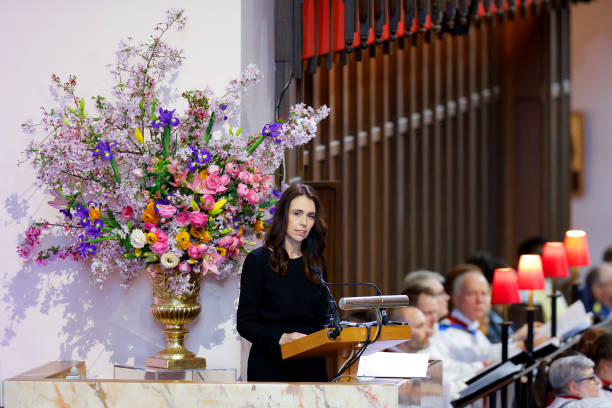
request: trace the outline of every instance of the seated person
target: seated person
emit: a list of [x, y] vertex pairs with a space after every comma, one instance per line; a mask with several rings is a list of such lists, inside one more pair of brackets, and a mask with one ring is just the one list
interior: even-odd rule
[[397, 345], [385, 350], [389, 352], [398, 352], [417, 353], [429, 346], [429, 339], [433, 334], [433, 328], [429, 326], [425, 316], [417, 307], [408, 306], [406, 307], [393, 308], [389, 309], [389, 318], [393, 321], [407, 322], [411, 329], [411, 339], [403, 343]]
[[433, 334], [437, 329], [437, 324], [440, 317], [439, 312], [439, 304], [435, 293], [431, 288], [420, 281], [417, 281], [406, 287], [402, 292], [402, 294], [408, 296], [410, 306], [416, 307], [426, 316], [427, 324], [431, 329]]
[[593, 300], [592, 311], [599, 319], [606, 319], [612, 311], [612, 264], [606, 263], [602, 263], [589, 272], [586, 279], [586, 286]]
[[612, 407], [612, 388], [610, 387], [612, 382], [612, 334], [601, 329], [593, 328], [585, 332], [576, 346], [576, 350], [583, 354], [594, 362], [594, 371], [600, 379], [603, 386], [599, 396], [610, 401]]
[[409, 291], [417, 285], [427, 287], [432, 291], [438, 306], [437, 314], [439, 318], [447, 316], [449, 312], [448, 307], [448, 302], [450, 298], [444, 288], [445, 278], [440, 274], [436, 272], [424, 270], [417, 271], [411, 272], [404, 277], [404, 284], [401, 292]]
[[599, 398], [599, 390], [602, 384], [593, 369], [594, 365], [593, 361], [582, 355], [576, 355], [556, 359], [550, 366], [548, 375], [550, 383], [555, 391], [555, 398], [548, 408], [587, 408], [612, 407], [609, 401]]

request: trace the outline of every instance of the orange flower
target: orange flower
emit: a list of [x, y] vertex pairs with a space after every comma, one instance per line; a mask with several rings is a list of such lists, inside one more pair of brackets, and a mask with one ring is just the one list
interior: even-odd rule
[[191, 244], [190, 239], [190, 234], [185, 231], [180, 231], [176, 236], [177, 245], [180, 249], [185, 250], [189, 248]]
[[257, 233], [259, 233], [265, 230], [264, 222], [258, 219], [255, 224], [254, 227], [254, 231]]
[[206, 243], [210, 242], [211, 238], [211, 234], [207, 231], [203, 231], [203, 236], [202, 234], [201, 242], [206, 244]]
[[94, 221], [101, 218], [101, 214], [99, 208], [90, 208], [88, 213], [89, 217], [92, 221]]
[[225, 248], [217, 248], [217, 253], [222, 256], [225, 257], [227, 252]]
[[196, 228], [192, 226], [190, 230], [190, 234], [195, 238], [200, 240], [203, 239], [205, 231], [201, 229], [197, 228]]
[[142, 216], [142, 220], [146, 223], [157, 223], [159, 220], [159, 218], [155, 211], [155, 203], [152, 201], [150, 201], [147, 206], [146, 210], [143, 212]]

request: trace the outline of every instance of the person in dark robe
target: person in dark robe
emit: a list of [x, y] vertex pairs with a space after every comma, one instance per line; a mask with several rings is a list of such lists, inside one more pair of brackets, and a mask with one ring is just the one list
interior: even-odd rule
[[324, 328], [329, 319], [327, 298], [325, 290], [314, 272], [315, 268], [322, 272], [323, 279], [327, 281], [327, 271], [323, 256], [326, 243], [327, 227], [322, 217], [320, 201], [311, 187], [297, 182], [285, 190], [277, 203], [271, 226], [265, 237], [265, 245], [252, 251], [247, 255], [242, 269], [240, 294], [237, 315], [237, 330], [241, 336], [252, 343], [247, 365], [247, 381], [299, 382], [329, 382], [325, 358], [293, 359], [282, 360], [281, 346]]

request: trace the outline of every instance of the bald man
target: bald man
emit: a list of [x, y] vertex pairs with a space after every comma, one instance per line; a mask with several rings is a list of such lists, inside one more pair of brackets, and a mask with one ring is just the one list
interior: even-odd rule
[[[456, 277], [453, 283], [452, 298], [454, 306], [449, 317], [440, 322], [439, 331], [432, 340], [432, 346], [445, 358], [449, 358], [468, 363], [478, 362], [482, 363], [495, 362], [501, 359], [501, 344], [492, 344], [479, 329], [479, 321], [487, 312], [490, 300], [488, 283], [482, 273], [478, 271], [467, 271]], [[512, 342], [509, 351], [510, 355], [521, 350]], [[513, 335], [515, 340], [521, 340], [523, 330]]]

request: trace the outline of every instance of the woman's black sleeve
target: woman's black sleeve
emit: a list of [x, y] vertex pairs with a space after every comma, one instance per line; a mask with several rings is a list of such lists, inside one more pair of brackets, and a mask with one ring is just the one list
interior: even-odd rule
[[263, 291], [263, 279], [264, 267], [259, 260], [253, 254], [249, 254], [246, 258], [242, 269], [240, 293], [237, 314], [237, 329], [240, 335], [247, 340], [256, 345], [279, 357], [281, 356], [279, 341], [282, 334], [282, 330], [267, 326], [261, 322], [261, 298]]

